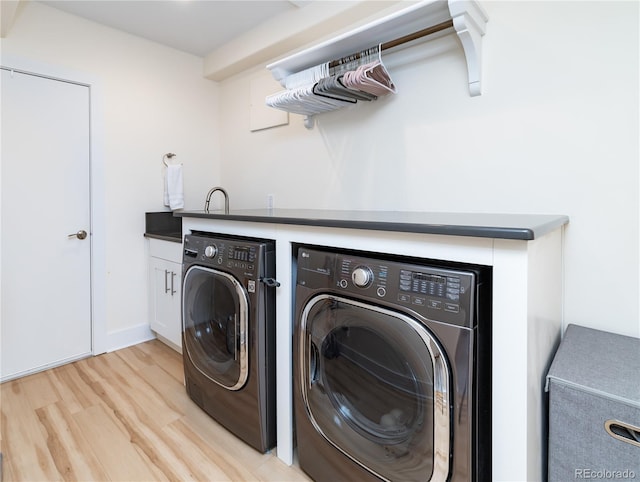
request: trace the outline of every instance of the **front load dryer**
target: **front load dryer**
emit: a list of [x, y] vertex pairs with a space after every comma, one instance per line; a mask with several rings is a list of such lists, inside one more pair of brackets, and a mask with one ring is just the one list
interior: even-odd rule
[[273, 241], [242, 238], [194, 231], [184, 237], [182, 318], [183, 356], [186, 389], [191, 399], [220, 424], [260, 452], [265, 452], [274, 447], [276, 442], [275, 399], [275, 279], [275, 249]]
[[316, 481], [468, 481], [491, 480], [491, 378], [490, 268], [324, 248], [300, 246], [298, 250], [293, 353], [295, 431], [300, 467]]

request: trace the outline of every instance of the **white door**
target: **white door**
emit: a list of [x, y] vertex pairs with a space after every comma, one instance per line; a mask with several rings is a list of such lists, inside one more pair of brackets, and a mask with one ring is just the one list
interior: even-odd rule
[[[3, 381], [91, 355], [91, 295], [90, 276], [91, 243], [90, 224], [90, 179], [89, 90], [88, 86], [3, 69], [1, 75], [1, 145], [1, 261], [2, 265], [1, 350], [0, 377]], [[83, 240], [82, 231], [88, 234]]]

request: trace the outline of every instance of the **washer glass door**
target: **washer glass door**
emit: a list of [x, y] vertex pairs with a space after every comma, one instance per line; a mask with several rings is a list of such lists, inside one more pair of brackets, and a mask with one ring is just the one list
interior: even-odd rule
[[230, 274], [200, 266], [193, 266], [187, 270], [183, 284], [183, 302], [182, 306], [183, 318], [184, 348], [192, 364], [204, 375], [214, 382], [231, 390], [237, 390], [243, 387], [248, 377], [247, 329], [248, 325], [248, 298], [243, 286]]
[[312, 424], [328, 441], [354, 461], [384, 480], [446, 480], [449, 470], [450, 421], [449, 416], [449, 372], [444, 354], [438, 343], [420, 322], [401, 313], [335, 296], [323, 294], [310, 299], [301, 316], [299, 373], [302, 395]]

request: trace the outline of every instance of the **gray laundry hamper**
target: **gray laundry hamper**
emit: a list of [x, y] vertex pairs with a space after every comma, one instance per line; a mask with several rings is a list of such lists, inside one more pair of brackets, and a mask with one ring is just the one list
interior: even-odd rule
[[573, 325], [569, 325], [548, 373], [546, 388], [549, 393], [549, 437], [548, 474], [550, 482], [562, 482], [574, 480], [640, 480], [640, 339]]

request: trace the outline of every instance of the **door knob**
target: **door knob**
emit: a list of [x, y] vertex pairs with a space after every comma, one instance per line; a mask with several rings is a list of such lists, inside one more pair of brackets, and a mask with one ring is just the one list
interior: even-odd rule
[[87, 233], [85, 230], [81, 230], [76, 233], [69, 234], [68, 236], [69, 238], [76, 237], [81, 240], [85, 239], [87, 237]]

